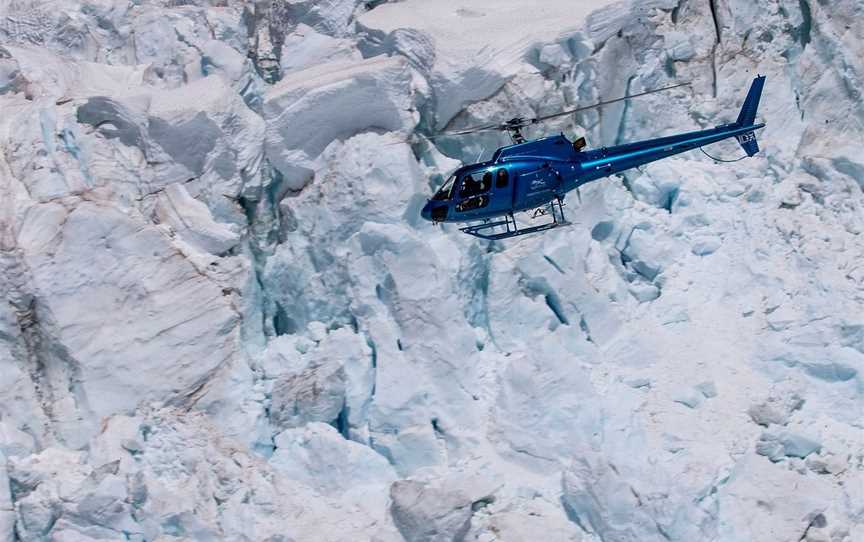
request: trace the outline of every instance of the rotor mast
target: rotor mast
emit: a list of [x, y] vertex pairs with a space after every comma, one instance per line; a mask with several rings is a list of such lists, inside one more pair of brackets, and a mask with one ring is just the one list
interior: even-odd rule
[[525, 142], [526, 140], [521, 131], [521, 127], [525, 126], [525, 121], [520, 118], [514, 118], [504, 124], [504, 130], [506, 130], [510, 137], [513, 144], [520, 144]]

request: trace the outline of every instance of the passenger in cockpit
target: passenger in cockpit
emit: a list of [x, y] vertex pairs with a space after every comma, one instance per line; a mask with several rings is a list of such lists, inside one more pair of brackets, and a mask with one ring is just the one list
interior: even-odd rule
[[473, 176], [469, 174], [464, 176], [460, 188], [460, 197], [468, 197], [488, 192], [491, 188], [492, 180], [492, 176], [490, 172], [485, 172], [480, 180], [474, 180]]
[[476, 194], [477, 183], [476, 183], [471, 175], [469, 173], [463, 177], [459, 195], [462, 197], [467, 197]]
[[581, 151], [587, 144], [585, 137], [581, 137], [573, 141], [573, 147], [576, 152], [581, 152]]
[[492, 173], [488, 171], [484, 173], [481, 181], [479, 189], [479, 193], [484, 193], [490, 189], [492, 181]]

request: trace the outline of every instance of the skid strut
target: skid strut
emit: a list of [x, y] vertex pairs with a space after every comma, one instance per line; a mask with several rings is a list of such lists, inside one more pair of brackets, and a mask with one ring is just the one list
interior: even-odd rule
[[[488, 219], [476, 224], [469, 225], [459, 229], [464, 233], [487, 240], [499, 240], [549, 230], [557, 227], [569, 225], [564, 215], [563, 206], [563, 198], [558, 196], [546, 206], [536, 209], [532, 217], [551, 215], [551, 221], [535, 226], [520, 229], [516, 222], [513, 212], [504, 215], [503, 220], [498, 219], [494, 220]], [[503, 227], [504, 232], [492, 233], [494, 228]]]

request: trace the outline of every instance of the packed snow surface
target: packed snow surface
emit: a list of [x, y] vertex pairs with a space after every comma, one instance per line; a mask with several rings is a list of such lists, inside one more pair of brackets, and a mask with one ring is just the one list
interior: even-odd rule
[[[628, 0], [614, 2], [498, 0], [313, 1], [21, 0], [0, 7], [0, 541], [192, 540], [339, 541], [838, 542], [864, 541], [864, 72], [864, 6], [860, 1]], [[585, 186], [566, 200], [571, 227], [492, 244], [420, 220], [419, 209], [451, 171], [506, 142], [498, 133], [429, 141], [435, 130], [543, 114], [688, 80], [693, 85], [534, 127], [528, 135], [563, 132], [597, 147], [732, 122], [755, 74], [768, 75], [760, 111], [759, 156], [721, 165], [694, 151]], [[740, 157], [741, 147], [726, 141], [708, 151], [724, 160]]]

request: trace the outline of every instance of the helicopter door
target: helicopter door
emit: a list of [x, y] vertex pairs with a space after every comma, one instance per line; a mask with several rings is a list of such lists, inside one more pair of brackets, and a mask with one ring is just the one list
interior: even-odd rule
[[548, 163], [544, 163], [540, 168], [520, 174], [518, 178], [518, 189], [516, 201], [520, 209], [528, 209], [540, 206], [552, 200], [560, 183], [560, 177], [556, 171], [550, 167]]
[[466, 174], [459, 178], [457, 185], [458, 189], [456, 198], [458, 202], [455, 209], [457, 213], [465, 213], [469, 215], [473, 215], [478, 213], [474, 212], [487, 207], [490, 201], [489, 192], [492, 186], [492, 175], [488, 172], [475, 172]]
[[491, 173], [487, 172], [483, 173], [478, 172], [474, 174], [467, 174], [462, 177], [459, 188], [459, 194], [460, 198], [468, 198], [487, 193], [492, 185], [492, 178]]

